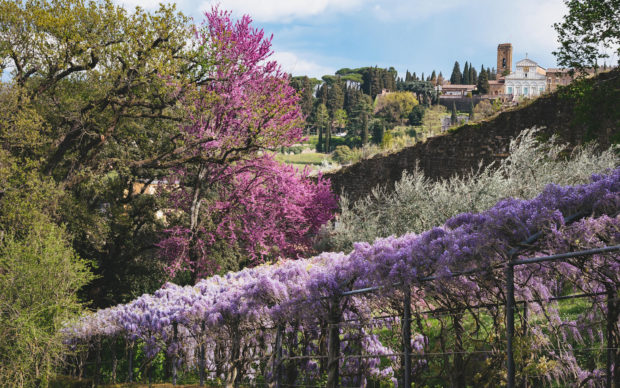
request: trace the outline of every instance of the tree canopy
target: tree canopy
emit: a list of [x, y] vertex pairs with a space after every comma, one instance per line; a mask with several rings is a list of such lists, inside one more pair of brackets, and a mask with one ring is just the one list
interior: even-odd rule
[[562, 22], [553, 24], [558, 34], [558, 40], [561, 46], [553, 53], [561, 66], [582, 70], [586, 68], [598, 68], [600, 59], [609, 57], [609, 50], [615, 51], [616, 57], [620, 59], [620, 0], [564, 0], [569, 12], [564, 17]]

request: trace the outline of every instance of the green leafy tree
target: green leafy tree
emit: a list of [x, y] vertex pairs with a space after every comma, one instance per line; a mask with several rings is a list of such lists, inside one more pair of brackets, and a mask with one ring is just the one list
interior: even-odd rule
[[[173, 6], [162, 6], [153, 12], [137, 9], [131, 13], [107, 0], [87, 2], [80, 0], [25, 1], [19, 2], [0, 0], [0, 57], [11, 69], [11, 95], [16, 96], [19, 103], [11, 105], [15, 98], [2, 100], [18, 115], [24, 116], [34, 111], [42, 122], [38, 142], [27, 147], [27, 154], [11, 151], [15, 157], [43, 160], [38, 169], [66, 189], [66, 194], [55, 220], [64, 223], [73, 240], [73, 247], [79, 255], [95, 261], [98, 278], [89, 285], [88, 294], [98, 307], [122, 302], [160, 285], [158, 266], [153, 263], [153, 244], [162, 225], [155, 216], [158, 205], [154, 197], [145, 193], [152, 182], [164, 175], [167, 168], [183, 162], [177, 157], [187, 145], [176, 137], [183, 114], [180, 102], [200, 85], [208, 81], [206, 74], [210, 66], [208, 53], [193, 50], [187, 45], [192, 35], [186, 18], [178, 13]], [[7, 121], [8, 133], [18, 132], [15, 121]]]
[[[78, 300], [78, 292], [93, 278], [85, 261], [79, 259], [72, 247], [69, 234], [55, 223], [62, 203], [66, 198], [65, 192], [51, 179], [40, 175], [38, 161], [13, 156], [4, 146], [0, 150], [0, 372], [0, 385], [4, 387], [46, 386], [69, 349], [61, 332], [64, 323], [78, 316], [83, 309]], [[27, 117], [19, 118], [19, 114], [13, 116], [24, 129], [37, 121]], [[7, 128], [6, 122], [0, 117], [0, 132]]]
[[620, 0], [565, 0], [564, 2], [568, 10], [562, 22], [554, 24], [560, 46], [557, 50], [553, 52], [557, 59], [559, 65], [583, 71], [587, 68], [598, 68], [598, 59], [609, 57], [609, 51], [615, 52], [616, 58], [620, 58]]
[[395, 123], [400, 122], [410, 113], [414, 106], [418, 105], [418, 101], [412, 92], [404, 91], [402, 92], [393, 92], [377, 98], [375, 109], [375, 114], [389, 122]]
[[408, 116], [409, 121], [409, 125], [412, 125], [417, 126], [422, 125], [423, 120], [426, 108], [422, 105], [415, 105], [411, 111]]

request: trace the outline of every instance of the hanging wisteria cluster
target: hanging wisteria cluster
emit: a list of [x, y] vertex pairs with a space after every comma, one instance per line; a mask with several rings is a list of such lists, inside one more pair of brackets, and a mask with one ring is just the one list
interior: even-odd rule
[[[130, 343], [141, 342], [150, 358], [163, 351], [188, 368], [204, 367], [211, 378], [220, 378], [229, 383], [263, 377], [269, 380], [273, 375], [274, 344], [281, 340], [287, 379], [292, 384], [300, 373], [318, 378], [325, 370], [326, 336], [331, 324], [340, 326], [340, 351], [343, 356], [364, 355], [369, 357], [340, 357], [341, 378], [359, 379], [396, 377], [401, 366], [396, 355], [401, 350], [377, 333], [400, 325], [399, 319], [376, 319], [385, 312], [398, 315], [402, 306], [402, 285], [410, 285], [412, 294], [412, 308], [418, 319], [426, 317], [424, 310], [459, 309], [474, 314], [472, 307], [505, 303], [503, 271], [493, 271], [509, 260], [508, 252], [518, 246], [523, 249], [517, 258], [620, 244], [620, 167], [603, 175], [595, 175], [588, 184], [576, 186], [548, 185], [540, 195], [531, 200], [504, 199], [486, 212], [461, 214], [448, 220], [444, 225], [422, 233], [378, 239], [372, 244], [359, 242], [350, 253], [325, 253], [309, 259], [283, 261], [201, 280], [193, 286], [182, 287], [168, 283], [152, 295], [144, 295], [130, 303], [98, 311], [67, 327], [67, 338], [74, 344], [89, 344], [102, 338], [121, 337]], [[581, 365], [570, 344], [595, 341], [601, 330], [594, 329], [608, 312], [604, 296], [591, 298], [587, 314], [576, 319], [565, 320], [550, 300], [565, 291], [568, 283], [572, 289], [595, 295], [617, 291], [620, 280], [620, 263], [617, 253], [515, 267], [515, 294], [517, 300], [530, 301], [530, 312], [540, 316], [523, 337], [529, 352], [544, 351], [547, 358], [545, 374], [548, 381], [565, 381], [596, 385], [601, 374], [599, 369]], [[414, 376], [423, 372], [427, 362], [420, 356], [429, 350], [429, 342], [421, 325], [412, 340]], [[497, 334], [504, 324], [498, 309], [488, 308], [484, 313], [493, 316]], [[343, 296], [345, 291], [381, 285], [375, 292]], [[486, 354], [489, 365], [504, 362], [502, 356], [490, 351]], [[520, 243], [540, 231], [540, 238], [524, 248]], [[460, 276], [453, 274], [480, 268], [489, 270]], [[502, 378], [487, 374], [479, 379]], [[568, 216], [575, 216], [576, 221], [567, 222]], [[501, 342], [501, 336], [496, 335], [492, 341]], [[436, 281], [421, 281], [432, 276]]]

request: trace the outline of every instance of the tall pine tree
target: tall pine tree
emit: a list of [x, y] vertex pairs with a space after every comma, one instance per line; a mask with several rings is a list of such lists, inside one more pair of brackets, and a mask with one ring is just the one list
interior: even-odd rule
[[451, 112], [451, 125], [456, 125], [458, 122], [458, 118], [455, 103], [454, 101], [453, 104]]
[[344, 83], [339, 79], [330, 85], [327, 98], [327, 103], [326, 105], [328, 109], [331, 116], [333, 116], [334, 112], [339, 109], [342, 109], [344, 104], [344, 89], [343, 91]]
[[470, 66], [466, 60], [463, 71], [463, 81], [462, 79], [463, 84], [467, 85], [471, 84], [470, 73]]
[[462, 75], [458, 61], [455, 61], [455, 62], [452, 73], [450, 79], [450, 83], [454, 85], [461, 84], [462, 82]]
[[480, 94], [488, 94], [489, 92], [490, 87], [489, 82], [489, 72], [482, 67], [481, 72], [478, 78], [478, 82], [477, 87], [479, 95]]

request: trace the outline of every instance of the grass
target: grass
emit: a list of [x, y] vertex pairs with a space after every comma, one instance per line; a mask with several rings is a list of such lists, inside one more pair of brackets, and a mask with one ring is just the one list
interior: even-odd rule
[[276, 156], [276, 160], [288, 164], [299, 165], [303, 166], [312, 165], [321, 165], [324, 160], [331, 162], [330, 156], [325, 154], [314, 152], [306, 152], [308, 153], [292, 154], [282, 154], [278, 153]]

